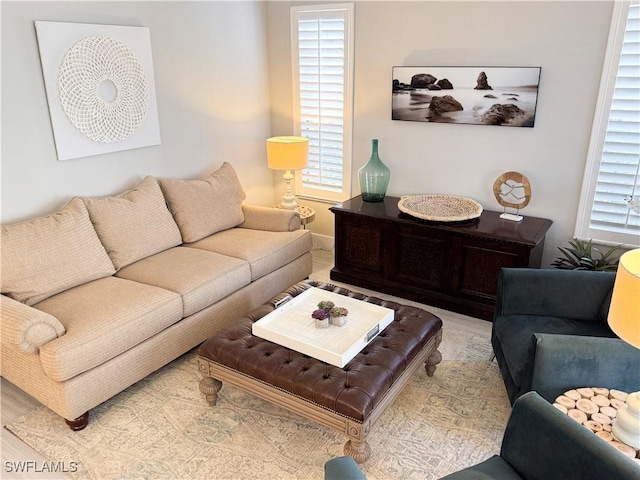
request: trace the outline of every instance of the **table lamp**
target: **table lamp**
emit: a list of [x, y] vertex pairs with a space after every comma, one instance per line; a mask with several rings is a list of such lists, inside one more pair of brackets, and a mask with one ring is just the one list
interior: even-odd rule
[[286, 189], [281, 206], [286, 209], [295, 209], [297, 205], [295, 197], [292, 192], [291, 183], [294, 177], [291, 170], [299, 170], [306, 167], [308, 160], [309, 142], [308, 138], [293, 136], [281, 136], [267, 139], [266, 143], [267, 149], [268, 168], [276, 170], [285, 170], [283, 177], [286, 183]]
[[[608, 318], [608, 324], [616, 335], [628, 343], [640, 349], [640, 249], [634, 249], [623, 254], [620, 258], [616, 276]], [[626, 405], [618, 409], [617, 416], [612, 425], [612, 433], [622, 442], [636, 449], [640, 449], [640, 392], [633, 392], [628, 395]]]

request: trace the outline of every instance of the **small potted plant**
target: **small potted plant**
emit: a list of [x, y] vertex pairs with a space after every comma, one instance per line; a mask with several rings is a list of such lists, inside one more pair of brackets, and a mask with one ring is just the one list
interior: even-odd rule
[[557, 247], [564, 255], [557, 258], [551, 265], [558, 269], [569, 270], [587, 270], [613, 272], [617, 271], [618, 261], [618, 256], [615, 256], [620, 247], [616, 246], [610, 248], [603, 254], [599, 249], [594, 246], [592, 240], [587, 241], [578, 239], [574, 239], [574, 241], [569, 241], [570, 247]]
[[329, 328], [330, 324], [329, 321], [330, 315], [330, 311], [331, 310], [327, 309], [320, 308], [314, 311], [313, 311], [311, 315], [314, 319], [316, 328]]
[[320, 301], [317, 306], [319, 310], [320, 309], [330, 310], [335, 306], [334, 302], [330, 301], [322, 300], [324, 301]]
[[338, 326], [342, 326], [346, 324], [348, 312], [347, 308], [341, 307], [334, 307], [330, 309], [330, 321], [332, 325]]

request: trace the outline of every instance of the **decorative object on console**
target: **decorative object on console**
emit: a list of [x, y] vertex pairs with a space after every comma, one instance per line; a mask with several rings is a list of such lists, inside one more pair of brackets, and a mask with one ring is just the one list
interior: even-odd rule
[[370, 158], [366, 164], [358, 170], [358, 174], [359, 182], [363, 200], [370, 202], [379, 202], [383, 200], [386, 193], [390, 177], [390, 170], [381, 160], [378, 153], [378, 139], [372, 139], [372, 152]]
[[508, 126], [515, 127], [534, 127], [541, 67], [477, 67], [393, 66], [392, 103], [392, 119], [408, 121]]
[[292, 170], [300, 170], [306, 167], [308, 162], [309, 143], [309, 139], [304, 137], [290, 136], [281, 136], [279, 137], [272, 137], [266, 140], [268, 165], [270, 169], [279, 170], [285, 170], [283, 177], [286, 183], [286, 190], [281, 204], [282, 208], [293, 210], [298, 206], [291, 188], [291, 183], [294, 177]]
[[[531, 195], [531, 190], [530, 183], [526, 176], [518, 172], [511, 171], [502, 174], [494, 181], [493, 188], [494, 195], [497, 201], [505, 209], [500, 218], [513, 221], [520, 221], [524, 218], [519, 214], [519, 210], [526, 207], [530, 201]], [[516, 213], [512, 214], [506, 212], [507, 207], [516, 209]]]
[[65, 160], [160, 144], [160, 137], [149, 29], [144, 27], [137, 27], [37, 21], [35, 24], [45, 85], [58, 159]]
[[[623, 340], [640, 350], [640, 249], [635, 249], [625, 253], [620, 257], [608, 317], [608, 323], [612, 330]], [[636, 449], [640, 449], [640, 391], [628, 394], [626, 406], [621, 407], [613, 424], [612, 434], [626, 444]]]
[[478, 202], [469, 198], [452, 195], [430, 194], [418, 195], [402, 196], [398, 204], [399, 211], [423, 220], [442, 222], [456, 222], [474, 219], [478, 217], [482, 214], [483, 208]]

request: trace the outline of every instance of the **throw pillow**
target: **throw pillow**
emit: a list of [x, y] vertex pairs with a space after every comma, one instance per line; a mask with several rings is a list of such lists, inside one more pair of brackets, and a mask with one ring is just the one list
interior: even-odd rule
[[91, 220], [98, 235], [117, 270], [137, 261], [178, 245], [182, 243], [179, 229], [167, 207], [164, 198], [157, 181], [154, 177], [147, 176], [134, 188], [118, 195], [98, 198], [84, 198]]
[[2, 226], [2, 254], [1, 258], [2, 280], [1, 292], [7, 296], [30, 306], [58, 293], [87, 282], [114, 274], [115, 270], [91, 223], [88, 213], [81, 199], [75, 197], [56, 213], [17, 224]]
[[184, 243], [192, 243], [219, 231], [235, 227], [244, 221], [242, 203], [246, 196], [235, 171], [229, 163], [225, 162], [220, 168], [204, 179], [186, 180], [165, 178], [158, 180], [174, 218], [180, 229]]

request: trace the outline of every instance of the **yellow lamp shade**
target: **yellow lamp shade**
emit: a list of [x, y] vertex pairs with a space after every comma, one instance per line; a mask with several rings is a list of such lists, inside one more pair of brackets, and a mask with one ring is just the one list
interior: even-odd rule
[[266, 144], [267, 148], [268, 168], [276, 170], [299, 170], [306, 167], [308, 160], [309, 142], [308, 138], [293, 136], [281, 136], [267, 139]]
[[616, 335], [633, 346], [640, 348], [640, 248], [624, 253], [620, 258], [616, 276], [608, 319], [609, 325]]

